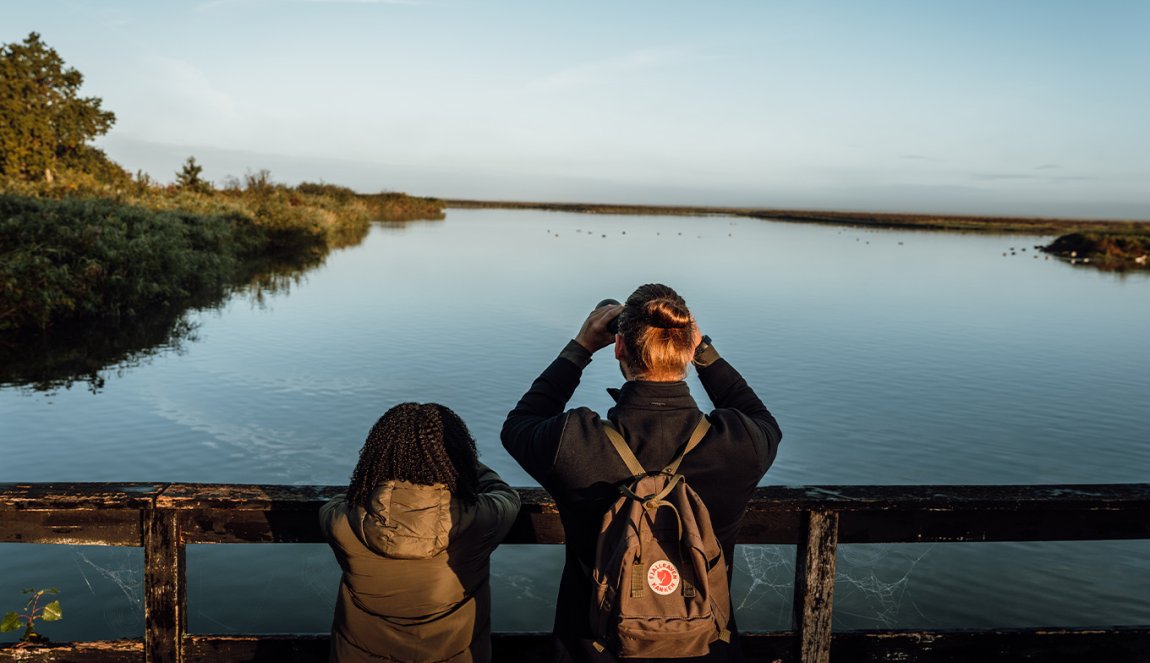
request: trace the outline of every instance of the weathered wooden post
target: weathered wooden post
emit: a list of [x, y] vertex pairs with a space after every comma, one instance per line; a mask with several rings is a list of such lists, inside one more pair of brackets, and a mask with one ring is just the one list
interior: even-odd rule
[[832, 637], [832, 610], [839, 515], [834, 511], [808, 511], [802, 519], [796, 557], [792, 626], [798, 633], [799, 652], [797, 660], [801, 663], [829, 663]]
[[146, 663], [184, 663], [184, 636], [186, 632], [185, 547], [178, 511], [171, 509], [154, 509], [143, 512], [144, 532], [143, 543], [145, 562], [145, 595], [144, 600], [145, 634], [144, 652]]

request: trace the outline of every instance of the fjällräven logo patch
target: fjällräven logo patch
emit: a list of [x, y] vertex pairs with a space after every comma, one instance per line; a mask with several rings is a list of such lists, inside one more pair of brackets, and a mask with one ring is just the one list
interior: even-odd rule
[[663, 595], [667, 595], [672, 593], [678, 588], [680, 581], [680, 576], [676, 567], [670, 562], [666, 560], [660, 560], [653, 563], [650, 567], [647, 574], [647, 582], [651, 589], [658, 594]]

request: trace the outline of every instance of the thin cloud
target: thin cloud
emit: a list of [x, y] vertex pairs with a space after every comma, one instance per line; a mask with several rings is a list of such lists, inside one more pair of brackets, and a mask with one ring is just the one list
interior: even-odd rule
[[339, 4], [360, 5], [380, 5], [415, 6], [427, 4], [421, 0], [209, 0], [196, 6], [196, 10], [201, 11], [214, 9], [225, 6], [245, 4], [277, 4], [281, 5], [290, 4], [320, 4], [335, 5]]
[[1060, 169], [1063, 167], [1059, 164], [1055, 164], [1045, 164], [1037, 166], [1033, 169], [1038, 171], [1047, 170], [1051, 170]]
[[291, 0], [299, 4], [351, 4], [374, 5], [398, 5], [413, 6], [427, 4], [418, 0]]
[[1032, 180], [1041, 179], [1037, 176], [1028, 174], [1006, 173], [972, 173], [971, 178], [980, 181], [1022, 180]]
[[906, 160], [928, 161], [931, 162], [940, 162], [944, 160], [939, 158], [924, 155], [914, 154], [899, 155], [901, 156], [899, 158]]
[[1062, 182], [1093, 181], [1099, 179], [1091, 176], [1072, 176], [1068, 175], [1060, 176], [1050, 176], [1021, 173], [973, 173], [969, 176], [976, 181], [1037, 181], [1053, 183]]
[[667, 65], [679, 59], [673, 53], [653, 50], [639, 50], [620, 57], [586, 63], [563, 69], [546, 76], [535, 83], [532, 87], [553, 90], [572, 89], [593, 86], [630, 74]]

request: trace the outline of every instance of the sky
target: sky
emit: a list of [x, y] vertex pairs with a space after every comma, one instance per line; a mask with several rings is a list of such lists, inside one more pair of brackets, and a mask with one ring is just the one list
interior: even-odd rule
[[19, 41], [34, 31], [86, 77], [82, 94], [99, 97], [118, 121], [98, 144], [127, 169], [170, 182], [186, 157], [194, 155], [214, 181], [266, 168], [278, 182], [325, 181], [361, 190], [461, 198], [1150, 219], [1150, 2], [1143, 0], [752, 1], [582, 0], [578, 2], [427, 0], [0, 0], [0, 43]]

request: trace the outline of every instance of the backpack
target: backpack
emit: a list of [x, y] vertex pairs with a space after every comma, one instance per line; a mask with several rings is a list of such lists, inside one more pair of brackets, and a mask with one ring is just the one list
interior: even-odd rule
[[726, 566], [721, 546], [713, 530], [707, 508], [677, 469], [686, 454], [696, 447], [710, 427], [704, 416], [683, 449], [664, 470], [646, 472], [617, 429], [607, 420], [604, 431], [633, 476], [631, 484], [620, 486], [620, 496], [603, 517], [596, 549], [595, 564], [591, 572], [595, 595], [591, 610], [591, 623], [598, 652], [610, 650], [621, 658], [685, 658], [706, 655], [715, 640], [729, 641], [730, 599]]

